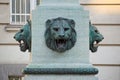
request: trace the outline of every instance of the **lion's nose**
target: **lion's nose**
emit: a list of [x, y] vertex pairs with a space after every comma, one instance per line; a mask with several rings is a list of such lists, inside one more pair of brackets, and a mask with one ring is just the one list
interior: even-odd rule
[[60, 35], [58, 36], [62, 38], [64, 37], [64, 34], [62, 34]]

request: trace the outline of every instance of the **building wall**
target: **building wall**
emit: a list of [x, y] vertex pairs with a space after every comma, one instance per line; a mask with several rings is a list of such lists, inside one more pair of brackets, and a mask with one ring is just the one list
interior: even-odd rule
[[100, 46], [97, 52], [95, 53], [90, 53], [90, 59], [91, 63], [93, 63], [99, 70], [99, 74], [95, 76], [98, 76], [100, 80], [120, 80], [120, 59], [119, 55], [120, 57], [119, 51], [120, 53], [120, 36], [119, 38], [120, 32], [120, 10], [119, 12], [120, 4], [120, 0], [80, 0], [80, 2], [85, 8], [85, 9], [90, 11], [90, 17], [91, 21], [98, 29], [103, 35], [105, 39], [104, 39], [100, 45]]
[[[99, 74], [95, 76], [99, 76], [99, 80], [120, 80], [120, 56], [120, 33], [120, 0], [80, 0], [80, 3], [85, 9], [90, 11], [90, 19], [92, 23], [93, 24], [94, 24], [103, 35], [105, 39], [102, 41], [98, 50], [96, 53], [91, 53], [90, 51], [90, 62], [94, 64], [99, 70]], [[17, 68], [16, 64], [20, 64], [21, 68], [19, 68], [19, 72], [23, 66], [25, 67], [30, 61], [30, 53], [26, 52], [24, 53], [19, 50], [19, 48], [18, 44], [13, 38], [13, 37], [16, 32], [16, 31], [20, 29], [21, 25], [11, 25], [9, 24], [10, 18], [10, 7], [9, 0], [0, 0], [0, 80], [4, 80], [2, 75], [3, 73], [6, 74], [6, 69], [5, 68], [4, 66], [8, 66], [8, 64], [12, 66], [14, 66], [9, 68], [12, 69], [16, 69], [13, 67], [16, 67]], [[11, 73], [6, 75], [12, 75], [13, 72], [8, 70], [7, 71], [7, 72]], [[21, 75], [23, 74], [18, 74]]]
[[21, 25], [11, 25], [9, 24], [10, 20], [10, 7], [9, 0], [0, 0], [0, 80], [8, 80], [8, 76], [23, 76], [22, 72], [23, 68], [31, 61], [29, 59], [30, 53], [26, 52], [24, 53], [19, 50], [19, 48], [18, 44], [13, 38], [13, 37], [16, 32], [16, 31], [20, 29], [19, 27], [21, 27]]

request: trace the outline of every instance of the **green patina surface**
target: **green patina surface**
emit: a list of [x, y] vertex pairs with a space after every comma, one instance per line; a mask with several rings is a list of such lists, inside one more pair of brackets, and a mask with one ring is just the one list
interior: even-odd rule
[[91, 51], [92, 52], [96, 52], [97, 51], [99, 42], [101, 42], [104, 38], [102, 34], [100, 34], [100, 33], [96, 27], [91, 24], [91, 21], [89, 24], [89, 48]]
[[20, 43], [19, 46], [20, 46], [20, 50], [24, 52], [27, 50], [30, 52], [31, 52], [31, 21], [27, 21], [29, 22], [26, 24], [15, 34], [14, 39]]
[[76, 32], [74, 28], [75, 27], [75, 23], [74, 20], [64, 18], [60, 17], [57, 18], [53, 19], [50, 19], [48, 21], [47, 19], [46, 24], [45, 39], [47, 47], [55, 51], [60, 52], [65, 52], [65, 51], [70, 49], [75, 45], [76, 39]]
[[[75, 24], [76, 23], [72, 20], [71, 19], [71, 23], [69, 19], [60, 18], [56, 18], [56, 19], [47, 20], [46, 23], [46, 28], [45, 35], [46, 45], [51, 49], [58, 52], [63, 52], [67, 50], [72, 48], [75, 44], [76, 40], [76, 31], [74, 30]], [[31, 23], [29, 20], [28, 23], [23, 26], [15, 35], [14, 37], [16, 41], [17, 40], [20, 44], [20, 50], [24, 52], [28, 49], [30, 52], [31, 50], [31, 31], [30, 26], [31, 28]], [[105, 38], [100, 33], [97, 28], [90, 23], [89, 24], [89, 48], [91, 51], [92, 52], [96, 52], [98, 48], [98, 43], [102, 41]], [[23, 41], [23, 43], [20, 42]]]
[[25, 68], [23, 72], [25, 74], [87, 74], [85, 75], [90, 74], [97, 74], [98, 73], [98, 69], [96, 68]]

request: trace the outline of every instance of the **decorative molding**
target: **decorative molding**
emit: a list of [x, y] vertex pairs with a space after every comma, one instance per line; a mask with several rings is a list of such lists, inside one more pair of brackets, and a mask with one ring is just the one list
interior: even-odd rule
[[[119, 48], [120, 44], [99, 44], [99, 46], [118, 46]], [[17, 43], [0, 43], [0, 45], [20, 45]]]
[[107, 23], [109, 24], [99, 23], [92, 23], [93, 25], [98, 26], [120, 26], [120, 24], [113, 24]]
[[19, 43], [0, 43], [0, 47], [2, 45], [19, 45]]
[[9, 5], [9, 2], [0, 2], [0, 5]]
[[9, 23], [0, 23], [0, 25], [9, 25]]
[[116, 66], [120, 67], [120, 64], [92, 64], [95, 66], [106, 66], [110, 67], [111, 65], [111, 67]]
[[24, 25], [9, 25], [5, 26], [5, 31], [10, 32], [16, 32]]
[[110, 5], [120, 5], [120, 3], [112, 3], [114, 4], [110, 3], [106, 4], [108, 3], [80, 3], [80, 5], [86, 6], [93, 5], [97, 6]]
[[101, 46], [120, 46], [120, 44], [98, 44]]

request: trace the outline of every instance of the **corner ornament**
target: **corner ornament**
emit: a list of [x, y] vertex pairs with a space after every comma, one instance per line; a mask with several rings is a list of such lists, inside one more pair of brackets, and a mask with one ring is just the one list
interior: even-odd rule
[[89, 48], [91, 51], [92, 52], [96, 52], [98, 48], [99, 44], [104, 38], [103, 36], [96, 27], [91, 24], [91, 22], [89, 22]]
[[23, 52], [25, 52], [27, 49], [30, 53], [31, 51], [31, 21], [29, 19], [27, 22], [27, 24], [26, 24], [14, 35], [14, 39], [19, 42], [20, 50]]
[[48, 19], [46, 22], [46, 28], [45, 33], [44, 37], [45, 35], [45, 40], [47, 47], [53, 50], [54, 51], [61, 53], [67, 51], [65, 50], [69, 50], [75, 45], [76, 39], [76, 38], [75, 24], [74, 20], [60, 17], [53, 19]]

